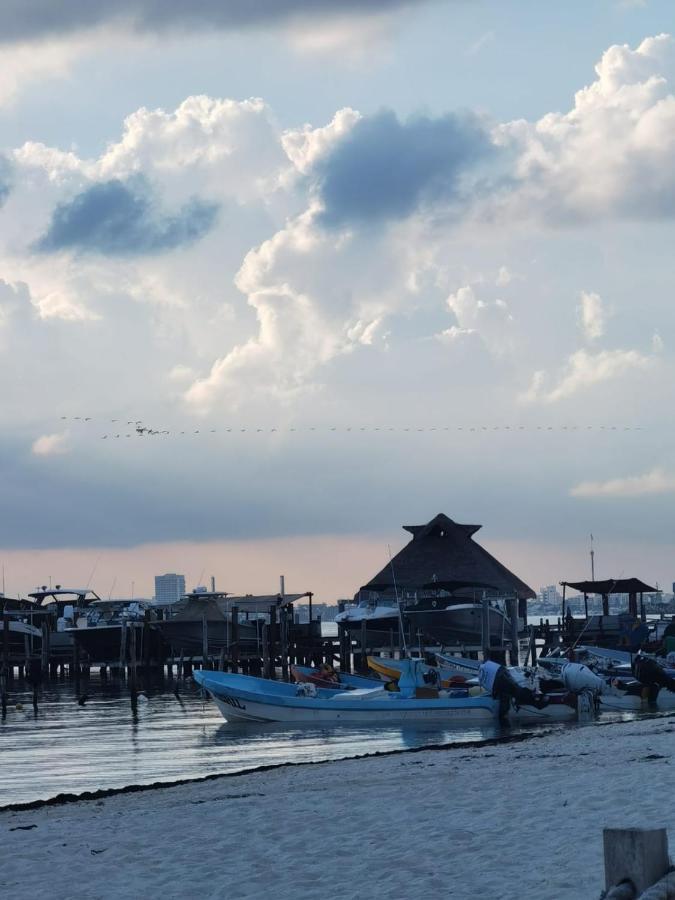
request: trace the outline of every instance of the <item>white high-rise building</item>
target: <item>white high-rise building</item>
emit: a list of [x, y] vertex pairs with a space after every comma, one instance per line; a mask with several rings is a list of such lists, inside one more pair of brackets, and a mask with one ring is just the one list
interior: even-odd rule
[[559, 604], [563, 598], [558, 591], [558, 590], [556, 585], [549, 585], [540, 588], [539, 597], [542, 602]]
[[185, 594], [185, 576], [173, 573], [168, 573], [163, 575], [155, 576], [155, 601], [160, 604], [171, 603], [175, 602]]

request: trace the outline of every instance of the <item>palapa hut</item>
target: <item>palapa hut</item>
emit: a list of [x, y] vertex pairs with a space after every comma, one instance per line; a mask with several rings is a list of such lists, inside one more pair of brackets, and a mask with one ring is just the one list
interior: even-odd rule
[[427, 588], [434, 582], [440, 587], [445, 584], [476, 586], [506, 597], [516, 596], [519, 601], [519, 617], [526, 619], [526, 600], [536, 596], [534, 591], [483, 548], [473, 540], [473, 535], [482, 527], [478, 525], [457, 523], [444, 514], [438, 514], [425, 525], [402, 526], [414, 537], [379, 573], [360, 589], [382, 592], [393, 588], [395, 579], [396, 587], [403, 590], [418, 590]]

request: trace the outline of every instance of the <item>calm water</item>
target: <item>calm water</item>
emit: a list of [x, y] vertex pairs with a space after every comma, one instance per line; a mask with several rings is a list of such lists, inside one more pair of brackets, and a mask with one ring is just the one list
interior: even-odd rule
[[225, 723], [213, 703], [202, 699], [198, 688], [190, 682], [180, 683], [178, 701], [172, 692], [175, 682], [165, 682], [148, 691], [148, 702], [139, 702], [137, 715], [133, 715], [126, 687], [94, 678], [80, 687], [89, 696], [84, 706], [78, 706], [74, 685], [66, 682], [49, 684], [42, 689], [38, 715], [34, 716], [30, 692], [18, 681], [11, 690], [7, 719], [0, 724], [0, 805], [48, 798], [54, 795], [203, 776], [207, 774], [232, 772], [269, 764], [335, 759], [382, 751], [495, 737], [500, 731], [496, 725], [443, 728], [435, 725], [388, 727], [370, 731], [347, 726], [331, 728], [231, 725]]

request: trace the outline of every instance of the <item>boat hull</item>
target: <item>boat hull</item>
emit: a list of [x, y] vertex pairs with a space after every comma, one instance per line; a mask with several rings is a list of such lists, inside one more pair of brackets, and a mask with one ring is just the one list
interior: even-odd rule
[[364, 691], [369, 697], [337, 696], [335, 691], [318, 691], [316, 697], [297, 696], [294, 692], [296, 686], [275, 682], [265, 683], [263, 679], [203, 671], [194, 672], [194, 678], [213, 698], [220, 712], [227, 721], [262, 723], [275, 722], [290, 723], [359, 724], [369, 727], [378, 724], [414, 722], [432, 722], [447, 725], [464, 722], [485, 723], [494, 721], [497, 713], [497, 703], [489, 697], [458, 699], [420, 700], [382, 691]]
[[[446, 646], [454, 644], [482, 644], [482, 604], [457, 604], [444, 608], [416, 610], [410, 607], [405, 610], [405, 617], [411, 624], [413, 637], [416, 641], [418, 632], [422, 633], [422, 640], [428, 638]], [[498, 608], [489, 607], [489, 631], [491, 644], [502, 644], [504, 639], [510, 637], [510, 622]]]
[[[122, 630], [120, 624], [73, 629], [69, 632], [80, 647], [87, 655], [91, 662], [101, 663], [119, 660], [122, 640]], [[127, 629], [135, 628], [136, 634], [136, 656], [137, 662], [146, 659], [155, 661], [165, 658], [169, 649], [160, 632], [152, 626], [144, 630], [143, 623], [128, 623]], [[125, 660], [130, 658], [130, 635], [127, 631]]]
[[[171, 647], [176, 655], [182, 653], [187, 656], [201, 656], [203, 649], [203, 624], [201, 620], [173, 620], [169, 619], [156, 624], [164, 639]], [[223, 650], [227, 651], [232, 645], [231, 627], [225, 619], [216, 621], [207, 621], [207, 627], [208, 649], [209, 655], [216, 656]], [[239, 623], [239, 634], [238, 645], [255, 645], [258, 640], [258, 629], [255, 623]]]

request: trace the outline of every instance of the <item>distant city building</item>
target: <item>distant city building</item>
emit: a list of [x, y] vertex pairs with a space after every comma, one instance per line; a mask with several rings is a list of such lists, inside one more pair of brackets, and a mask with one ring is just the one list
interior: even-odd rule
[[538, 598], [541, 602], [546, 603], [554, 604], [559, 606], [562, 600], [562, 597], [558, 590], [556, 585], [550, 585], [540, 588]]
[[176, 601], [185, 594], [185, 576], [174, 573], [168, 573], [163, 575], [155, 576], [155, 601], [158, 603], [172, 603]]

